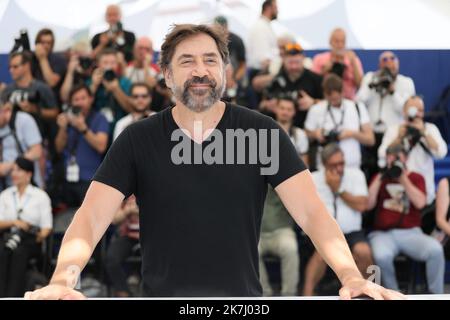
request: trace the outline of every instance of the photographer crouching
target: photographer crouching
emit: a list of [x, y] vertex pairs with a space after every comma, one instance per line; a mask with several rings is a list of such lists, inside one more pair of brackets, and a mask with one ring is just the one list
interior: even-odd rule
[[437, 240], [425, 234], [421, 229], [421, 210], [426, 206], [426, 191], [424, 178], [420, 173], [412, 172], [408, 166], [408, 154], [401, 144], [393, 144], [386, 151], [387, 168], [375, 176], [369, 188], [369, 201], [368, 210], [376, 209], [374, 231], [369, 234], [369, 238], [375, 262], [381, 269], [381, 279], [384, 287], [398, 291], [398, 286], [394, 263], [394, 258], [401, 253], [417, 261], [426, 262], [426, 271], [428, 291], [434, 294], [442, 294], [444, 290], [444, 278], [445, 260], [442, 246]]
[[40, 245], [45, 238], [50, 234], [52, 227], [52, 216], [50, 199], [46, 192], [32, 185], [32, 180], [34, 169], [33, 161], [20, 157], [16, 159], [11, 175], [13, 183], [13, 186], [7, 189], [0, 194], [0, 232], [2, 236], [0, 239], [0, 297], [18, 297], [23, 296], [25, 289], [25, 276], [27, 269], [27, 264], [30, 258], [40, 253]]

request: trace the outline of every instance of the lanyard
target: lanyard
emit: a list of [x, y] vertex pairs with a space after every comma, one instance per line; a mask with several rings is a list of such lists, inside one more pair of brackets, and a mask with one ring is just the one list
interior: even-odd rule
[[[341, 119], [339, 125], [337, 122], [331, 110], [331, 106], [329, 103], [327, 107], [327, 112], [330, 116], [333, 122], [334, 128], [336, 130], [342, 127], [344, 120], [345, 112], [345, 108], [346, 107], [342, 106], [341, 115]], [[326, 116], [325, 117], [326, 119]]]
[[18, 205], [16, 197], [18, 192], [18, 190], [16, 194], [16, 191], [13, 196], [14, 202], [14, 207], [18, 218], [20, 221], [20, 216], [23, 212], [23, 210], [25, 206], [31, 198], [30, 195], [26, 195], [26, 199], [25, 200], [22, 204], [21, 208], [18, 208]]
[[334, 212], [333, 212], [335, 220], [337, 221], [337, 215], [338, 217], [337, 210], [337, 201], [338, 197], [337, 195], [333, 193], [333, 208]]

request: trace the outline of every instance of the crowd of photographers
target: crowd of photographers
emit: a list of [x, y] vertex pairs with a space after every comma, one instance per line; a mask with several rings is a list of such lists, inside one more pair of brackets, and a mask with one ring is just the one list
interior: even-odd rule
[[[425, 264], [429, 293], [443, 293], [445, 262], [443, 246], [450, 232], [447, 212], [449, 205], [449, 180], [443, 179], [435, 191], [433, 160], [447, 156], [447, 144], [434, 124], [424, 121], [425, 102], [416, 94], [413, 80], [399, 73], [400, 60], [392, 51], [384, 51], [379, 58], [379, 69], [364, 74], [361, 62], [356, 53], [346, 48], [346, 31], [337, 27], [331, 34], [329, 51], [307, 58], [301, 45], [288, 36], [276, 38], [269, 23], [277, 18], [277, 2], [268, 0], [263, 3], [261, 16], [250, 31], [246, 48], [241, 38], [228, 30], [227, 21], [222, 15], [213, 21], [229, 35], [230, 64], [227, 68], [227, 89], [223, 98], [259, 111], [274, 118], [289, 135], [299, 155], [310, 168], [320, 196], [342, 229], [362, 274], [369, 276], [368, 267], [375, 264], [381, 268], [383, 286], [398, 290], [394, 260], [400, 253]], [[33, 52], [25, 31], [21, 32], [9, 57], [9, 66], [12, 82], [0, 87], [0, 296], [21, 296], [25, 289], [25, 275], [31, 258], [41, 254], [40, 245], [51, 232], [53, 219], [66, 210], [80, 205], [93, 175], [109, 146], [126, 126], [172, 105], [172, 94], [165, 84], [149, 37], [135, 38], [135, 34], [122, 28], [120, 7], [111, 4], [106, 11], [107, 30], [94, 36], [91, 43], [78, 42], [62, 53], [54, 53], [55, 38], [51, 29], [43, 29], [37, 34]], [[279, 256], [281, 267], [281, 295], [313, 295], [326, 270], [326, 265], [317, 252], [313, 252], [307, 263], [301, 289], [298, 242], [293, 221], [274, 191], [269, 188], [264, 211], [259, 249], [261, 281], [266, 295], [274, 294], [264, 261], [267, 255]], [[136, 251], [139, 235], [138, 208], [134, 199], [128, 199], [116, 216], [114, 237], [109, 244], [104, 267], [113, 295], [123, 297], [131, 295], [123, 262]], [[437, 230], [423, 230], [422, 217], [426, 214], [435, 216]], [[369, 214], [373, 217], [367, 226], [362, 222]]]

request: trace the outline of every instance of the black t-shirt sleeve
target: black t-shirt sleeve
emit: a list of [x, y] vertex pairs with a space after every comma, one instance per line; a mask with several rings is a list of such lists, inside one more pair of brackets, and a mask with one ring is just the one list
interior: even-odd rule
[[134, 193], [135, 193], [136, 179], [136, 168], [133, 156], [134, 154], [129, 129], [127, 127], [114, 142], [108, 151], [102, 163], [94, 175], [93, 180], [109, 185], [119, 191], [127, 197]]
[[[266, 175], [267, 182], [274, 188], [289, 178], [307, 169], [306, 165], [304, 163], [299, 156], [291, 140], [286, 132], [271, 118], [267, 118], [268, 128], [272, 130], [278, 130], [278, 154], [272, 155], [271, 156], [273, 160], [277, 155], [279, 160], [278, 163], [278, 170], [274, 174], [270, 175]], [[272, 145], [275, 141], [271, 137], [270, 149], [268, 150], [272, 150]]]
[[94, 49], [99, 45], [100, 37], [101, 33], [96, 34], [94, 37], [93, 37], [91, 41], [91, 45], [92, 49]]

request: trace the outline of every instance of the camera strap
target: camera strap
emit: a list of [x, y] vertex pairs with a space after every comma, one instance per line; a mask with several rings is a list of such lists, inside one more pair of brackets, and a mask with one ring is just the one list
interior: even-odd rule
[[[328, 104], [327, 108], [327, 112], [330, 116], [332, 120], [334, 126], [334, 130], [338, 130], [343, 125], [345, 113], [345, 107], [342, 102], [341, 106], [342, 106], [340, 123], [337, 122], [334, 116], [331, 108], [331, 104]], [[326, 115], [325, 118], [326, 120]]]
[[11, 134], [13, 137], [15, 141], [16, 149], [19, 156], [23, 155], [24, 153], [24, 151], [21, 145], [16, 132], [16, 120], [17, 112], [19, 112], [15, 109], [13, 109], [12, 114], [10, 120], [8, 124], [10, 129]]
[[18, 219], [21, 220], [21, 216], [23, 212], [23, 210], [26, 205], [29, 201], [31, 197], [29, 196], [31, 195], [26, 195], [26, 199], [22, 202], [22, 205], [19, 209], [18, 203], [16, 198], [16, 194], [13, 195], [14, 202], [14, 206], [17, 216]]

